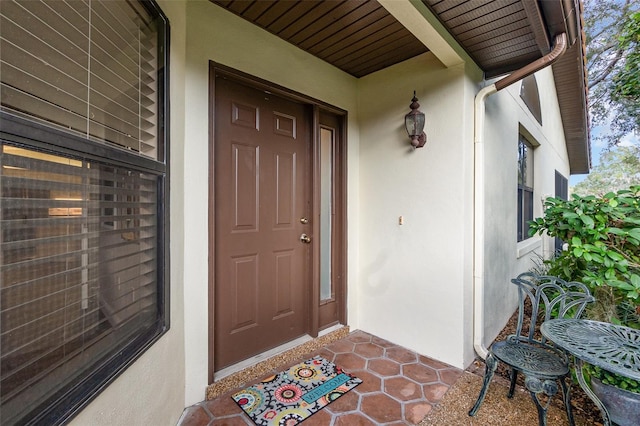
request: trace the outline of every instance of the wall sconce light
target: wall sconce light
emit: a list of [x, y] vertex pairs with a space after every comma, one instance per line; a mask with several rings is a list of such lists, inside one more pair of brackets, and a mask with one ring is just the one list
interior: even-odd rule
[[405, 116], [405, 126], [408, 134], [411, 139], [411, 145], [415, 148], [420, 148], [424, 146], [426, 142], [426, 134], [423, 132], [425, 123], [425, 114], [417, 109], [421, 106], [420, 105], [416, 96], [415, 90], [410, 107], [411, 111]]

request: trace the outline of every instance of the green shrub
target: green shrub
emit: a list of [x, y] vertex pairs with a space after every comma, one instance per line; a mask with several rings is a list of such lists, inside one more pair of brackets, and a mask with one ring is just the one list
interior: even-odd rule
[[[548, 273], [570, 281], [575, 280], [586, 284], [597, 300], [586, 311], [587, 318], [619, 324], [640, 330], [640, 186], [633, 186], [628, 190], [609, 193], [601, 197], [573, 195], [570, 200], [547, 198], [543, 217], [530, 222], [530, 235], [546, 233], [550, 236], [562, 239], [567, 245], [567, 249], [557, 253], [553, 258], [544, 261], [548, 269]], [[640, 383], [591, 365], [585, 365], [585, 371], [588, 377], [597, 377], [604, 383], [640, 394]]]
[[631, 392], [640, 394], [640, 383], [636, 380], [624, 377], [617, 374], [611, 373], [596, 366], [585, 364], [584, 368], [589, 380], [593, 377], [598, 378], [602, 383], [620, 388]]
[[546, 233], [550, 236], [559, 238], [568, 244], [567, 250], [558, 253], [548, 261], [549, 273], [567, 280], [575, 280], [583, 282], [588, 286], [598, 301], [587, 313], [590, 318], [626, 325], [640, 329], [639, 307], [640, 301], [640, 186], [634, 186], [629, 189], [607, 194], [601, 197], [573, 195], [569, 201], [556, 198], [546, 198], [544, 216], [530, 222], [530, 235]]

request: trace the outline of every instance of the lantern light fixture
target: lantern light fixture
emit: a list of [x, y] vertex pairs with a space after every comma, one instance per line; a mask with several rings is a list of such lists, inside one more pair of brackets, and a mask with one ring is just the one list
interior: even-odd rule
[[423, 132], [425, 123], [425, 114], [418, 109], [420, 106], [417, 96], [415, 91], [410, 105], [411, 111], [405, 115], [405, 125], [408, 135], [411, 139], [411, 145], [415, 148], [420, 148], [424, 146], [426, 142], [426, 134]]

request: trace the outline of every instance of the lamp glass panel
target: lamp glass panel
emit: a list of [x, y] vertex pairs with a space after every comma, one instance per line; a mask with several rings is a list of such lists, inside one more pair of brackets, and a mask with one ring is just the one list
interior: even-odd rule
[[423, 133], [425, 122], [425, 117], [423, 113], [419, 112], [414, 114], [410, 113], [405, 116], [405, 125], [407, 132], [409, 136], [419, 135]]

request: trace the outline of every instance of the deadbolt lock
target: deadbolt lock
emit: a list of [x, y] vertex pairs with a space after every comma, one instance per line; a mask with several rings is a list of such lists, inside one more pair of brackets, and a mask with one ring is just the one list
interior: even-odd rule
[[309, 244], [311, 242], [311, 238], [306, 234], [303, 233], [300, 237], [300, 241], [306, 244]]
[[308, 224], [309, 220], [305, 217], [301, 217], [303, 218], [300, 218], [300, 222], [303, 224]]

